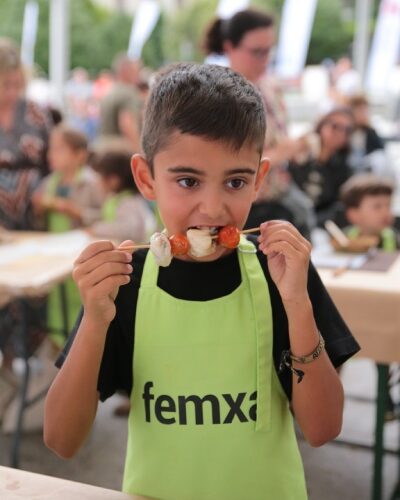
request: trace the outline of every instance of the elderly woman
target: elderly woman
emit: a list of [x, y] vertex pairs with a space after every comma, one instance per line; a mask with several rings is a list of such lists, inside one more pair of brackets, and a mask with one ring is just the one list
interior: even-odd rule
[[[24, 98], [24, 76], [18, 49], [11, 40], [0, 38], [0, 228], [11, 229], [31, 229], [33, 225], [31, 206], [31, 196], [40, 179], [47, 170], [46, 158], [49, 126], [50, 121], [42, 110]], [[15, 389], [14, 379], [11, 369], [12, 359], [21, 347], [15, 342], [18, 338], [17, 331], [21, 316], [19, 303], [13, 303], [0, 310], [0, 349], [3, 359], [0, 369], [0, 421]], [[42, 300], [27, 303], [28, 312], [29, 338], [31, 351], [40, 343], [44, 334], [44, 321], [45, 305]]]
[[0, 39], [0, 225], [8, 229], [29, 229], [32, 224], [30, 209], [30, 200], [31, 194], [41, 176], [47, 171], [46, 154], [48, 139], [48, 132], [50, 121], [43, 111], [33, 103], [28, 101], [23, 97], [24, 85], [24, 76], [18, 49], [9, 39]]
[[327, 219], [334, 218], [338, 209], [339, 191], [341, 186], [352, 174], [348, 161], [350, 139], [354, 126], [354, 120], [351, 110], [347, 108], [336, 108], [322, 117], [316, 126], [315, 133], [310, 135], [309, 140], [310, 151], [308, 157], [289, 163], [289, 171], [294, 181], [309, 197], [313, 202], [317, 218], [317, 224], [322, 227]]

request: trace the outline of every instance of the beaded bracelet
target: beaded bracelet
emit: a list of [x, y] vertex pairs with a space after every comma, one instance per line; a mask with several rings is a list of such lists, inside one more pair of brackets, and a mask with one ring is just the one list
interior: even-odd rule
[[302, 370], [294, 368], [292, 362], [294, 361], [300, 364], [307, 364], [312, 362], [316, 360], [321, 354], [325, 349], [325, 342], [321, 334], [319, 332], [319, 340], [318, 344], [314, 350], [308, 355], [298, 357], [293, 355], [290, 350], [286, 350], [282, 351], [279, 368], [279, 374], [286, 368], [287, 368], [294, 374], [298, 377], [297, 383], [300, 383], [302, 381], [305, 374]]

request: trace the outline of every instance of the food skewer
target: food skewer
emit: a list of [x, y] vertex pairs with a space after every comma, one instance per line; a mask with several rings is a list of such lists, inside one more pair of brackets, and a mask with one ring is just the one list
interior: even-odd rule
[[[118, 250], [126, 250], [128, 251], [142, 249], [148, 249], [151, 247], [150, 243], [147, 244], [138, 244], [126, 246], [120, 246], [119, 245]], [[260, 231], [260, 227], [255, 227], [257, 228], [252, 228], [240, 231], [240, 234], [248, 234]], [[211, 239], [218, 239], [218, 234], [211, 236]], [[230, 226], [226, 226], [224, 227], [228, 227]]]

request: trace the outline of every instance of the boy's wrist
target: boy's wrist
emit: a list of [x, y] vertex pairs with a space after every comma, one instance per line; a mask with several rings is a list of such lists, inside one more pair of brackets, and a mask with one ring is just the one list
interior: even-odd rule
[[96, 332], [97, 335], [100, 335], [102, 333], [107, 333], [111, 321], [105, 320], [86, 312], [84, 312], [81, 323], [87, 330]]
[[300, 313], [305, 314], [312, 313], [312, 306], [310, 298], [307, 292], [303, 295], [299, 295], [291, 299], [284, 299], [282, 300], [284, 308], [289, 319], [289, 315], [297, 315]]

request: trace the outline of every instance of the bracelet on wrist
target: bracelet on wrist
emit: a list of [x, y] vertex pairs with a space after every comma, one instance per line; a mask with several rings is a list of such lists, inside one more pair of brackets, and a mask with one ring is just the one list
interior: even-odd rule
[[304, 371], [293, 367], [293, 361], [300, 364], [307, 364], [312, 362], [319, 358], [321, 354], [325, 349], [325, 342], [320, 332], [319, 335], [319, 340], [318, 344], [314, 350], [310, 354], [303, 356], [294, 356], [290, 350], [286, 350], [282, 351], [279, 368], [279, 374], [286, 368], [290, 370], [294, 374], [298, 377], [297, 383], [300, 383], [303, 379], [305, 374]]

